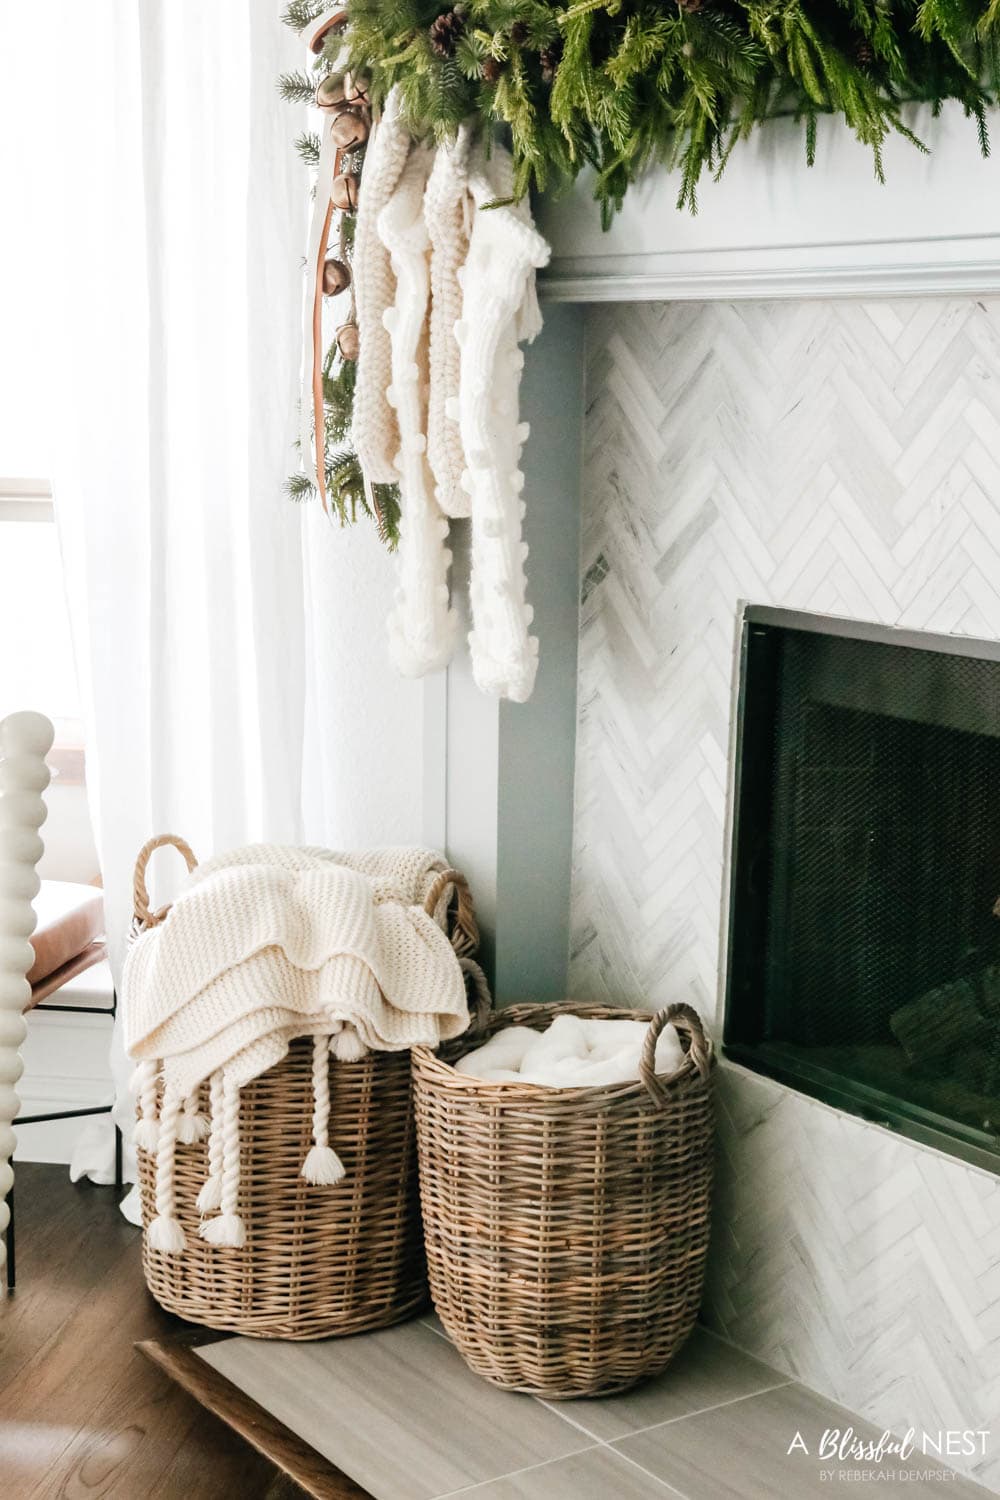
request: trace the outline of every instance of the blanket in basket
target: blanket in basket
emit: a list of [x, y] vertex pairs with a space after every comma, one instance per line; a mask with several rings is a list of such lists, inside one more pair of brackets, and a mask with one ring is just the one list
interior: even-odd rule
[[[170, 1253], [184, 1250], [184, 1236], [173, 1201], [175, 1144], [209, 1136], [209, 1175], [197, 1202], [205, 1217], [199, 1233], [212, 1244], [240, 1246], [246, 1229], [238, 1215], [240, 1089], [283, 1058], [293, 1038], [313, 1036], [314, 1142], [301, 1171], [310, 1183], [333, 1184], [343, 1176], [342, 1165], [329, 1143], [328, 1055], [357, 1061], [370, 1050], [401, 1051], [417, 1045], [433, 1046], [466, 1030], [468, 1016], [464, 974], [441, 922], [424, 912], [422, 901], [444, 863], [436, 853], [407, 849], [343, 855], [319, 849], [256, 845], [217, 857], [195, 869], [162, 923], [137, 936], [128, 953], [123, 982], [126, 1049], [139, 1062], [136, 1083], [141, 1105], [136, 1144], [157, 1154], [156, 1215], [148, 1229], [149, 1246]], [[211, 1124], [197, 1113], [197, 1089], [210, 1081]], [[164, 1085], [159, 1113], [156, 1109], [158, 1077]]]

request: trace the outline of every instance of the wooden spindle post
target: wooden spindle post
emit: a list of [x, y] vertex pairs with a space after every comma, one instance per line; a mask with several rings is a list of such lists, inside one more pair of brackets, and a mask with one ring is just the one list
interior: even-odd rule
[[[14, 1121], [20, 1102], [15, 1088], [23, 1068], [20, 1052], [26, 1029], [23, 1014], [31, 994], [26, 976], [35, 958], [29, 939], [36, 921], [32, 903], [40, 887], [36, 867], [45, 847], [38, 831], [45, 819], [46, 809], [42, 794], [51, 779], [45, 758], [53, 739], [53, 727], [47, 718], [37, 713], [21, 711], [0, 721], [0, 1234], [6, 1234], [10, 1216], [7, 1198], [13, 1186]], [[6, 1244], [0, 1241], [0, 1272], [7, 1262]]]

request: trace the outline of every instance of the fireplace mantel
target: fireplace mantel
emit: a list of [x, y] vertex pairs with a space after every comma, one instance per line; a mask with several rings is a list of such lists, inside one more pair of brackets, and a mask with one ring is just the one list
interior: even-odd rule
[[[931, 151], [925, 156], [903, 139], [890, 140], [885, 149], [886, 185], [874, 180], [870, 152], [834, 121], [821, 122], [816, 166], [805, 165], [802, 127], [790, 120], [775, 121], [737, 148], [721, 181], [703, 183], [697, 216], [675, 210], [677, 177], [659, 168], [630, 190], [623, 210], [607, 233], [601, 230], [590, 179], [582, 178], [568, 196], [544, 202], [540, 219], [553, 247], [553, 262], [543, 281], [547, 300], [568, 302], [809, 297], [984, 294], [1000, 290], [1000, 164], [980, 156], [975, 126], [956, 105], [935, 121], [926, 109], [914, 110], [910, 123]], [[1000, 140], [1000, 117], [993, 133]]]
[[[805, 169], [796, 132], [777, 124], [741, 153], [720, 185], [706, 184], [696, 220], [674, 211], [674, 184], [656, 172], [637, 188], [607, 237], [584, 190], [544, 211], [554, 251], [542, 334], [527, 352], [521, 407], [532, 432], [524, 453], [528, 587], [541, 647], [536, 693], [527, 705], [498, 704], [475, 691], [464, 656], [432, 688], [426, 746], [428, 833], [470, 877], [488, 938], [497, 1002], [585, 997], [651, 1004], [692, 997], [711, 1018], [720, 965], [725, 822], [731, 814], [731, 621], [739, 599], [1000, 641], [1000, 297], [1000, 236], [1000, 165], [978, 158], [973, 126], [954, 115], [925, 130], [931, 159], [902, 144], [887, 153], [888, 187], [873, 184], [863, 151], [827, 128], [816, 170]], [[719, 1215], [706, 1310], [712, 1327], [887, 1430], [992, 1423], [1000, 1370], [1000, 1273], [986, 1248], [1000, 1240], [998, 1178], [726, 1061], [720, 1069]], [[975, 1476], [1000, 1487], [1000, 1458], [987, 1456]]]
[[[522, 405], [532, 433], [525, 451], [529, 591], [542, 650], [534, 698], [526, 705], [499, 704], [476, 691], [464, 657], [427, 686], [424, 742], [426, 830], [429, 843], [444, 846], [475, 886], [497, 998], [562, 999], [567, 979], [574, 781], [584, 343], [582, 302], [980, 294], [1000, 291], [1000, 163], [980, 157], [974, 125], [957, 108], [935, 121], [916, 111], [911, 124], [933, 150], [927, 157], [900, 139], [885, 148], [887, 186], [873, 181], [870, 155], [832, 121], [821, 130], [816, 168], [805, 167], [801, 131], [792, 121], [776, 121], [740, 148], [722, 182], [704, 184], [698, 217], [675, 211], [676, 183], [666, 172], [653, 171], [629, 193], [625, 209], [605, 235], [585, 180], [569, 197], [544, 203], [540, 220], [555, 253], [543, 284], [545, 327], [527, 357]], [[455, 576], [469, 566], [459, 538]]]

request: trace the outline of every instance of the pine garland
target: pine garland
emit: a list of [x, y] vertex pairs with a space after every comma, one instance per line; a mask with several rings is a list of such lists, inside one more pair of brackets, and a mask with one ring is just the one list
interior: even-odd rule
[[[654, 162], [679, 170], [678, 207], [697, 212], [698, 190], [706, 173], [718, 180], [736, 146], [765, 121], [788, 114], [803, 124], [806, 162], [814, 164], [820, 117], [838, 116], [871, 151], [875, 176], [884, 182], [883, 147], [894, 133], [927, 150], [903, 121], [904, 103], [958, 101], [975, 126], [983, 155], [990, 151], [986, 112], [1000, 97], [1000, 0], [629, 0], [349, 0], [348, 67], [369, 80], [369, 95], [376, 112], [397, 85], [404, 121], [418, 139], [447, 140], [469, 116], [506, 135], [514, 155], [516, 196], [565, 185], [588, 166], [595, 170], [595, 195], [606, 228], [631, 184]], [[372, 510], [349, 439], [354, 370], [331, 349], [325, 370], [327, 485], [343, 521]], [[283, 99], [309, 103], [317, 82], [332, 71], [346, 37], [332, 34], [309, 72], [287, 73], [278, 82]], [[383, 486], [373, 496], [382, 532], [393, 545], [398, 525], [398, 493]], [[322, 0], [290, 0], [283, 20], [300, 32], [324, 11]], [[320, 139], [307, 131], [294, 144], [307, 166], [316, 167]], [[288, 492], [300, 499], [313, 490], [306, 475], [289, 480]]]
[[[324, 478], [328, 498], [342, 525], [354, 524], [362, 514], [374, 520], [384, 542], [392, 550], [398, 545], [400, 513], [398, 488], [391, 485], [367, 486], [361, 466], [351, 442], [351, 425], [356, 374], [356, 362], [342, 358], [336, 340], [328, 348], [323, 365], [324, 431], [320, 440], [324, 457]], [[338, 34], [316, 59], [313, 72], [296, 71], [279, 76], [278, 93], [288, 103], [313, 104], [317, 83], [331, 71], [330, 51], [339, 51], [343, 39]], [[316, 0], [292, 0], [281, 19], [298, 32], [303, 30], [323, 12], [324, 6]], [[290, 475], [283, 486], [288, 497], [297, 501], [311, 500], [317, 493], [315, 480], [307, 470]], [[320, 154], [320, 137], [313, 131], [302, 132], [293, 143], [305, 166], [316, 169]], [[349, 263], [353, 253], [354, 216], [344, 216], [340, 251]]]
[[1000, 91], [1000, 0], [623, 0], [471, 0], [454, 8], [461, 21], [451, 56], [433, 45], [434, 28], [449, 8], [442, 0], [350, 0], [350, 65], [370, 76], [375, 106], [398, 83], [406, 121], [417, 136], [448, 137], [468, 115], [508, 129], [516, 164], [516, 192], [543, 191], [593, 165], [597, 172], [595, 192], [607, 225], [630, 184], [654, 161], [679, 169], [678, 206], [696, 212], [698, 188], [706, 172], [717, 178], [737, 144], [759, 124], [780, 114], [792, 114], [804, 124], [807, 162], [814, 159], [819, 116], [838, 115], [872, 152], [875, 175], [883, 181], [882, 147], [893, 133], [924, 149], [902, 120], [903, 102], [958, 100], [976, 125], [982, 151], [989, 152], [986, 112]]

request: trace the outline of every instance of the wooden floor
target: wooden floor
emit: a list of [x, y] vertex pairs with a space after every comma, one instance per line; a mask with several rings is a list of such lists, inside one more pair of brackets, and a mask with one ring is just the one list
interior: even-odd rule
[[175, 1336], [186, 1325], [160, 1310], [147, 1293], [141, 1271], [139, 1234], [118, 1213], [114, 1189], [69, 1183], [66, 1168], [26, 1164], [17, 1166], [17, 1288], [12, 1298], [0, 1301], [0, 1495], [5, 1500], [183, 1500], [300, 1500], [303, 1492], [133, 1349], [135, 1340]]

